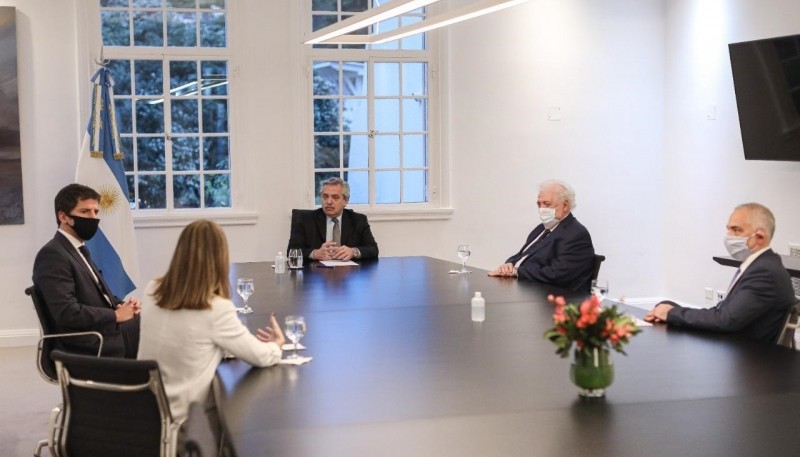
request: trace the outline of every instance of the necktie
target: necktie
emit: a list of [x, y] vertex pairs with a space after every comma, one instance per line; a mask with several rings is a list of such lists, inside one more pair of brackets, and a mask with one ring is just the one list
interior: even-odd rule
[[333, 223], [332, 236], [332, 241], [333, 241], [339, 245], [341, 245], [341, 234], [339, 222], [338, 218], [334, 217], [335, 218], [332, 218]]
[[100, 287], [101, 291], [105, 297], [107, 302], [111, 305], [111, 298], [112, 296], [109, 288], [105, 282], [100, 272], [94, 263], [91, 258], [90, 252], [85, 245], [81, 245], [78, 249], [87, 261], [89, 263], [90, 267], [97, 279], [97, 283]]

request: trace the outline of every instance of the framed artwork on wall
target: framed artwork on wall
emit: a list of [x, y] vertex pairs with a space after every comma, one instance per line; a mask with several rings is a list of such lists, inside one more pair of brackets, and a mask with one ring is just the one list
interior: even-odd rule
[[17, 62], [16, 29], [16, 9], [12, 7], [0, 7], [0, 225], [17, 224], [24, 224], [20, 131]]

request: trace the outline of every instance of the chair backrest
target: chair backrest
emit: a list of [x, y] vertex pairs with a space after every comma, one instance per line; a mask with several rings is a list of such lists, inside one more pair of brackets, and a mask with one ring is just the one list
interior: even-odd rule
[[594, 257], [594, 261], [591, 279], [593, 281], [597, 280], [599, 275], [600, 268], [602, 263], [605, 259], [604, 255], [595, 254]]
[[795, 347], [795, 332], [798, 327], [800, 327], [800, 299], [790, 308], [785, 319], [783, 327], [777, 341], [777, 344], [783, 346], [794, 349]]
[[85, 457], [104, 456], [127, 457], [168, 456], [172, 451], [173, 436], [174, 431], [169, 406], [157, 362], [150, 360], [134, 360], [115, 358], [99, 358], [54, 350], [51, 355], [56, 364], [59, 382], [62, 391], [63, 409], [60, 427], [56, 438], [61, 455], [73, 457]]

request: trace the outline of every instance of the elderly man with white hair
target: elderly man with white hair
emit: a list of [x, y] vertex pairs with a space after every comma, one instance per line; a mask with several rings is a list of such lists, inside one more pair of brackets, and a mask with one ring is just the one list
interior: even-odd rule
[[565, 182], [554, 180], [541, 183], [537, 201], [541, 223], [535, 227], [518, 253], [507, 259], [505, 263], [489, 273], [489, 276], [503, 276], [536, 281], [575, 291], [589, 292], [594, 261], [594, 249], [589, 231], [574, 217], [571, 211], [576, 207], [574, 190]]
[[729, 219], [724, 243], [731, 257], [742, 262], [732, 280], [725, 298], [712, 308], [698, 309], [683, 307], [672, 301], [659, 302], [645, 317], [646, 321], [719, 332], [735, 333], [757, 340], [770, 343], [776, 342], [789, 308], [794, 304], [795, 298], [790, 276], [784, 267], [780, 256], [770, 249], [770, 245], [775, 229], [775, 220], [771, 211], [759, 203], [746, 203], [736, 207]]

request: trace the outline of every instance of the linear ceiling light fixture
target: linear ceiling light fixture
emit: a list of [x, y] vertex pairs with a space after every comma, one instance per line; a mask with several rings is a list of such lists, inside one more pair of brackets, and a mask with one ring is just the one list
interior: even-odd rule
[[329, 44], [379, 44], [439, 28], [511, 7], [524, 3], [530, 0], [485, 0], [433, 17], [424, 20], [420, 22], [375, 35], [341, 35], [327, 39], [322, 43]]
[[441, 0], [396, 0], [354, 15], [344, 20], [323, 28], [313, 33], [304, 44], [317, 44], [329, 39], [343, 35], [363, 28], [376, 23], [401, 15], [436, 2]]

